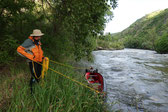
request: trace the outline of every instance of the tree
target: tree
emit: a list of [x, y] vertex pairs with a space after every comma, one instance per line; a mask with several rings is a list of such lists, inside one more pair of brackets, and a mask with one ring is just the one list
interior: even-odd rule
[[155, 49], [155, 42], [157, 37], [156, 28], [157, 27], [151, 27], [153, 28], [147, 31], [150, 37], [152, 44], [152, 49]]
[[[43, 12], [45, 16], [48, 16], [45, 18], [50, 18], [49, 20], [53, 26], [53, 30], [52, 36], [59, 35], [63, 36], [60, 38], [65, 38], [72, 42], [71, 46], [73, 50], [73, 52], [76, 57], [76, 59], [79, 59], [84, 56], [89, 56], [89, 55], [94, 48], [93, 45], [93, 39], [97, 37], [97, 35], [103, 32], [105, 24], [112, 16], [112, 13], [110, 13], [110, 7], [114, 8], [118, 5], [116, 0], [110, 0], [109, 3], [111, 4], [108, 4], [108, 0], [72, 0], [74, 1], [66, 0], [41, 0], [41, 1], [43, 8]], [[55, 37], [58, 38], [58, 37], [59, 36]]]
[[6, 37], [11, 37], [20, 43], [28, 37], [32, 30], [36, 28], [40, 28], [45, 34], [45, 38], [41, 40], [46, 42], [44, 42], [44, 46], [48, 46], [45, 49], [48, 53], [53, 54], [56, 59], [72, 55], [78, 60], [85, 56], [89, 58], [90, 55], [95, 46], [95, 39], [97, 35], [103, 32], [105, 24], [112, 16], [112, 12], [110, 12], [110, 8], [115, 8], [117, 5], [117, 0], [59, 0], [1, 0], [0, 5], [0, 31], [1, 41], [5, 41]]
[[164, 33], [166, 34], [162, 34], [164, 35], [162, 36], [158, 39], [157, 38], [155, 49], [157, 52], [163, 54], [168, 53], [168, 33]]

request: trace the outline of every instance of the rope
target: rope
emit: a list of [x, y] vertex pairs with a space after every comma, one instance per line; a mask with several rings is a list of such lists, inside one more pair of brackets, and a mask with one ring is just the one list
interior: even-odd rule
[[47, 75], [48, 68], [49, 64], [49, 58], [47, 57], [46, 56], [44, 60], [43, 58], [42, 70], [41, 74], [43, 80], [44, 78], [45, 73]]
[[97, 93], [101, 93], [100, 92], [82, 83], [76, 80], [71, 78], [66, 75], [59, 72], [51, 68], [48, 68], [51, 70], [58, 74], [59, 74], [68, 79], [81, 85], [82, 86], [83, 86]]
[[[76, 80], [71, 78], [66, 75], [55, 70], [49, 67], [47, 68], [54, 72], [72, 81], [76, 83], [89, 89], [97, 93], [101, 93], [99, 91], [92, 88]], [[42, 65], [42, 64], [38, 62], [33, 60], [35, 62], [41, 65]], [[36, 79], [37, 77], [35, 73]], [[51, 61], [51, 60], [50, 59], [50, 61]]]
[[[39, 77], [36, 75], [36, 73], [34, 65], [34, 61], [32, 61], [33, 69], [34, 74], [37, 79], [41, 79], [40, 78], [44, 79], [44, 75], [48, 73], [47, 72], [49, 64], [49, 58], [48, 57], [44, 57], [47, 59], [43, 59], [43, 64], [39, 63], [38, 64], [42, 65], [42, 69], [41, 74]], [[37, 63], [37, 62], [36, 61], [36, 63]]]
[[[42, 75], [41, 75], [38, 77], [37, 77], [34, 65], [34, 61], [32, 61], [33, 69], [34, 74], [36, 78], [36, 79], [40, 79]], [[39, 64], [43, 65], [40, 63], [39, 63]], [[37, 63], [37, 62], [36, 61], [36, 63]]]
[[64, 66], [69, 68], [76, 69], [87, 69], [89, 68], [81, 67], [74, 67], [70, 65], [68, 65], [61, 63], [51, 60], [49, 61], [52, 62], [56, 64]]

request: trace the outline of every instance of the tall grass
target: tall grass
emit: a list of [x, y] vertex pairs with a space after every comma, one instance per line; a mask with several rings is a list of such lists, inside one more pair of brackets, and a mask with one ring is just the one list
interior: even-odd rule
[[[10, 97], [9, 102], [7, 106], [4, 110], [8, 112], [32, 112], [30, 111], [37, 112], [101, 112], [106, 111], [104, 106], [103, 105], [103, 101], [101, 97], [92, 91], [65, 78], [56, 73], [49, 70], [44, 80], [39, 83], [34, 84], [34, 90], [35, 90], [33, 94], [30, 94], [29, 81], [30, 77], [26, 77], [26, 75], [30, 75], [29, 72], [18, 69], [13, 69], [12, 71], [15, 76], [18, 74], [25, 74], [21, 77], [17, 78], [13, 81], [12, 82], [12, 92], [7, 89]], [[51, 65], [52, 68], [58, 71], [67, 75], [72, 78], [77, 80], [83, 83], [86, 83], [84, 79], [83, 75], [71, 69], [66, 68], [57, 66]]]

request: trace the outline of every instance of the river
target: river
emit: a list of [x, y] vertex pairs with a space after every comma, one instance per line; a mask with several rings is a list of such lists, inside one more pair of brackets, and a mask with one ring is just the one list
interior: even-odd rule
[[102, 74], [106, 81], [107, 91], [107, 99], [106, 103], [108, 104], [108, 108], [112, 111], [131, 112], [137, 112], [137, 111], [141, 112], [145, 111], [156, 112], [168, 112], [168, 54], [158, 54], [154, 51], [147, 50], [131, 49], [125, 49], [123, 50], [110, 51], [106, 50], [94, 51], [93, 53], [94, 59], [94, 63], [91, 64], [93, 67], [98, 69], [100, 74]]

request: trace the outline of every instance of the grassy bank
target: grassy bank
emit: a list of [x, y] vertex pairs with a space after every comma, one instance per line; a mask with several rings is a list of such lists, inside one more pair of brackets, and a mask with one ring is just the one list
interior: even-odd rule
[[[23, 64], [18, 64], [14, 66], [10, 67], [10, 72], [6, 72], [9, 70], [7, 69], [5, 70], [0, 74], [4, 76], [2, 77], [0, 81], [0, 87], [1, 85], [0, 94], [0, 109], [1, 111], [18, 112], [28, 112], [32, 111], [37, 112], [37, 111], [44, 112], [56, 111], [63, 112], [99, 112], [105, 111], [105, 107], [103, 106], [103, 102], [101, 98], [97, 94], [92, 91], [73, 82], [49, 70], [46, 77], [45, 76], [45, 80], [40, 82], [39, 84], [35, 84], [35, 93], [31, 96], [29, 86], [30, 74], [27, 63], [21, 63]], [[50, 65], [50, 67], [60, 72], [65, 74], [70, 77], [83, 83], [86, 83], [82, 74], [72, 69], [61, 67], [57, 65]]]

